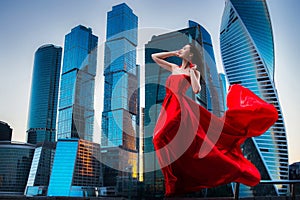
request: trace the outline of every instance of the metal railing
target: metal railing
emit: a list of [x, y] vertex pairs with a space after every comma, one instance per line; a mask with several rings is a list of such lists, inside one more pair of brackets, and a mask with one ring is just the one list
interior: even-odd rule
[[[296, 196], [295, 191], [295, 184], [299, 184], [300, 182], [300, 180], [261, 180], [259, 184], [288, 184], [290, 189], [290, 196], [292, 200], [295, 200]], [[240, 183], [236, 183], [235, 185], [234, 192], [234, 199], [237, 200], [239, 199], [239, 191]]]

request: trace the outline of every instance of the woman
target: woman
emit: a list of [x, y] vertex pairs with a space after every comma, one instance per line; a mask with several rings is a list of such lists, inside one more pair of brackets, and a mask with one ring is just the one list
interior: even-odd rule
[[[194, 59], [202, 57], [193, 44], [188, 44], [178, 51], [156, 53], [152, 55], [152, 59], [160, 66], [171, 72], [166, 82], [166, 95], [162, 107], [154, 132], [153, 141], [159, 163], [161, 167], [165, 180], [165, 184], [166, 196], [172, 196], [197, 191], [203, 188], [214, 187], [232, 182], [239, 182], [251, 186], [258, 184], [260, 180], [260, 174], [254, 165], [243, 156], [240, 146], [247, 138], [263, 134], [276, 121], [278, 116], [277, 111], [273, 105], [266, 103], [249, 90], [239, 85], [231, 85], [227, 97], [227, 103], [228, 109], [222, 118], [218, 118], [184, 94], [191, 86], [194, 93], [198, 93], [202, 88], [199, 84], [203, 69], [199, 68], [200, 72], [197, 70], [197, 66], [191, 63], [196, 63], [201, 67], [201, 61]], [[163, 59], [172, 56], [176, 56], [182, 59], [182, 64], [179, 66]]]

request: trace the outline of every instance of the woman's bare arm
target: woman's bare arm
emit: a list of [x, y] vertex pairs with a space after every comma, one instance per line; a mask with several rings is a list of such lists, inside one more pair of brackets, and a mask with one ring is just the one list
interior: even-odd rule
[[176, 64], [168, 62], [169, 61], [164, 60], [164, 59], [172, 56], [176, 56], [178, 55], [177, 51], [174, 51], [170, 52], [165, 52], [155, 53], [151, 55], [153, 60], [160, 66], [172, 72], [174, 67], [176, 67]]
[[193, 92], [197, 94], [198, 93], [199, 93], [201, 89], [200, 80], [200, 73], [197, 69], [196, 71], [196, 66], [194, 66], [194, 67], [190, 69], [191, 87], [192, 85]]

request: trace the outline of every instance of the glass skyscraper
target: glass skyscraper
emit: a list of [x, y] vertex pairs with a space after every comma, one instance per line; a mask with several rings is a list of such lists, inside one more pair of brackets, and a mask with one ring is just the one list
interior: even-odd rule
[[[165, 83], [167, 78], [170, 74], [170, 72], [160, 67], [152, 60], [151, 55], [157, 52], [178, 50], [188, 43], [192, 43], [199, 49], [203, 50], [203, 54], [204, 77], [200, 82], [202, 88], [199, 94], [194, 94], [190, 88], [187, 92], [187, 95], [216, 115], [219, 116], [224, 112], [223, 99], [219, 78], [217, 71], [210, 34], [202, 26], [195, 22], [189, 20], [189, 27], [184, 29], [152, 37], [150, 41], [145, 46], [145, 93], [144, 126], [144, 139], [143, 143], [144, 151], [144, 182], [146, 195], [153, 196], [162, 196], [164, 192], [164, 183], [163, 176], [159, 167], [157, 161], [152, 141], [154, 128], [161, 109], [161, 105], [165, 96]], [[179, 65], [181, 64], [181, 59], [177, 57], [171, 57], [166, 59]]]
[[59, 107], [59, 114], [57, 128], [57, 135], [58, 139], [65, 138], [78, 138], [93, 141], [94, 121], [94, 85], [96, 72], [97, 58], [97, 51], [98, 37], [92, 34], [92, 29], [79, 25], [71, 30], [71, 32], [65, 36], [64, 53], [62, 73], [61, 77]]
[[103, 171], [103, 178], [106, 195], [112, 194], [127, 195], [132, 195], [136, 194], [136, 185], [138, 165], [137, 142], [136, 138], [138, 134], [137, 124], [138, 122], [138, 69], [136, 61], [137, 34], [138, 18], [127, 4], [123, 3], [118, 5], [113, 6], [111, 11], [107, 12], [107, 24], [104, 61], [104, 74], [105, 78], [104, 87], [104, 99], [102, 117], [101, 148], [101, 156], [104, 164]]
[[[272, 28], [269, 14], [267, 4], [265, 0], [246, 0], [242, 1], [236, 0], [227, 0], [224, 11], [220, 31], [220, 38], [222, 58], [226, 75], [230, 84], [238, 83], [248, 88], [261, 98], [275, 106], [278, 112], [279, 118], [271, 128], [261, 136], [253, 138], [247, 140], [243, 146], [244, 155], [256, 165], [261, 173], [263, 180], [283, 180], [288, 179], [288, 150], [285, 126], [276, 88], [274, 82], [274, 49]], [[287, 190], [287, 185], [259, 185], [252, 188], [242, 187], [241, 195], [247, 196], [258, 195], [286, 194]]]
[[138, 19], [131, 9], [124, 3], [112, 7], [114, 8], [107, 13], [107, 30], [105, 46], [104, 65], [104, 74], [105, 78], [104, 93], [104, 106], [102, 116], [102, 130], [101, 147], [116, 147], [121, 146], [127, 149], [136, 150], [136, 140], [135, 140], [137, 132], [136, 128], [137, 120], [137, 74], [136, 59], [137, 31]]
[[36, 144], [37, 143], [47, 141], [55, 141], [57, 112], [58, 92], [60, 76], [61, 64], [62, 48], [51, 44], [46, 44], [48, 45], [41, 46], [35, 53], [34, 63], [32, 77], [32, 81], [30, 101], [28, 117], [28, 125], [27, 129], [28, 139], [28, 143]]

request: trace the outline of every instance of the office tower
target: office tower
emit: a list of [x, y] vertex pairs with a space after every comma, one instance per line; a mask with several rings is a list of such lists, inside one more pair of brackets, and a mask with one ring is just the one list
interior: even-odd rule
[[[203, 79], [200, 82], [202, 90], [197, 95], [192, 92], [191, 88], [187, 91], [187, 95], [193, 99], [198, 103], [219, 117], [224, 112], [219, 77], [217, 71], [213, 52], [213, 48], [210, 35], [202, 26], [195, 22], [189, 20], [189, 26], [187, 28], [156, 36], [153, 36], [149, 42], [145, 46], [145, 93], [144, 126], [144, 173], [145, 194], [151, 196], [161, 196], [164, 192], [164, 182], [162, 173], [158, 165], [152, 141], [154, 128], [161, 109], [161, 105], [165, 96], [165, 83], [167, 78], [170, 74], [170, 72], [158, 66], [151, 58], [151, 54], [164, 51], [172, 51], [180, 49], [186, 44], [191, 43], [195, 45], [198, 49], [198, 50], [203, 52], [202, 56], [204, 69]], [[171, 57], [166, 60], [181, 65], [181, 59], [177, 57]]]
[[56, 150], [51, 174], [47, 196], [75, 196], [79, 197], [90, 196], [97, 196], [99, 187], [102, 186], [101, 168], [100, 157], [100, 145], [89, 141], [75, 138], [73, 139], [59, 139], [56, 146]]
[[48, 185], [51, 168], [52, 158], [54, 150], [47, 150], [47, 144], [54, 144], [56, 133], [57, 106], [58, 102], [58, 95], [60, 75], [61, 65], [62, 48], [51, 44], [40, 46], [35, 54], [33, 71], [31, 93], [28, 121], [28, 127], [27, 131], [28, 135], [28, 143], [35, 144], [37, 148], [34, 151], [34, 159], [30, 166], [30, 174], [28, 178], [26, 188], [24, 193], [27, 195], [45, 195]]
[[137, 177], [137, 151], [136, 138], [138, 133], [137, 126], [138, 121], [137, 117], [138, 111], [138, 90], [137, 92], [138, 77], [136, 59], [137, 33], [138, 19], [130, 7], [124, 3], [112, 7], [112, 10], [107, 13], [107, 29], [105, 46], [104, 65], [104, 74], [105, 78], [104, 93], [104, 105], [102, 115], [102, 126], [101, 139], [102, 159], [105, 165], [103, 170], [104, 176], [104, 186], [108, 188], [116, 188], [113, 190], [123, 194], [128, 189], [123, 187], [128, 178], [135, 181]]
[[36, 148], [35, 148], [33, 157], [27, 182], [24, 194], [27, 196], [46, 196], [48, 188], [51, 171], [53, 163], [53, 159], [55, 151], [56, 146], [56, 142], [42, 142], [44, 143], [40, 143], [36, 144]]
[[65, 36], [63, 66], [62, 71], [60, 88], [59, 111], [57, 130], [57, 139], [70, 138], [78, 138], [93, 141], [94, 121], [94, 85], [96, 72], [97, 58], [97, 49], [98, 37], [92, 34], [92, 29], [79, 25], [71, 30], [71, 32]]
[[10, 128], [10, 126], [6, 123], [2, 121], [0, 121], [0, 141], [11, 141], [12, 135], [12, 128]]
[[105, 79], [104, 102], [104, 107], [102, 115], [102, 140], [101, 145], [104, 147], [115, 147], [120, 145], [129, 149], [136, 149], [135, 141], [136, 129], [137, 98], [133, 96], [134, 92], [137, 88], [136, 56], [137, 36], [137, 17], [127, 5], [125, 3], [113, 6], [112, 11], [109, 11], [107, 17], [107, 32], [105, 45], [104, 72]]
[[23, 195], [28, 177], [35, 146], [31, 144], [17, 142], [5, 141], [0, 141], [0, 155], [1, 153], [0, 160], [0, 196], [7, 195]]
[[[230, 84], [238, 83], [250, 89], [257, 95], [269, 103], [274, 105], [277, 109], [279, 118], [272, 127], [261, 136], [253, 138], [247, 140], [243, 146], [244, 155], [256, 165], [260, 172], [263, 180], [281, 180], [288, 179], [288, 150], [285, 126], [283, 117], [274, 81], [274, 73], [275, 69], [274, 56], [274, 47], [272, 29], [268, 8], [265, 0], [246, 0], [242, 1], [234, 0], [227, 0], [225, 6], [220, 31], [220, 39], [222, 58], [226, 75]], [[277, 195], [286, 194], [287, 190], [287, 185], [260, 185], [252, 188], [241, 187], [241, 195], [247, 196], [256, 195]]]
[[28, 116], [28, 124], [27, 129], [28, 139], [28, 143], [36, 144], [40, 142], [49, 141], [55, 141], [57, 112], [58, 92], [59, 85], [61, 64], [62, 48], [51, 44], [40, 46], [35, 53], [34, 63], [32, 76], [32, 80], [30, 102]]

